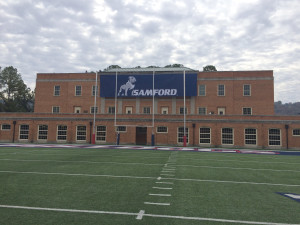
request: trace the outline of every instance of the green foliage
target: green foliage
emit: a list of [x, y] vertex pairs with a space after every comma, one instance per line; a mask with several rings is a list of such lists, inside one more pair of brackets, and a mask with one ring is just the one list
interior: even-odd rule
[[26, 86], [16, 68], [9, 66], [0, 71], [0, 111], [5, 112], [28, 112], [33, 111], [34, 98], [34, 94], [31, 89]]
[[117, 69], [122, 68], [118, 65], [112, 65], [108, 66], [105, 70], [104, 68], [104, 72], [106, 72], [110, 70], [111, 69]]
[[206, 72], [210, 72], [217, 71], [216, 67], [212, 65], [208, 65], [204, 67], [203, 66], [203, 71]]
[[159, 66], [155, 66], [151, 65], [151, 66], [146, 67], [148, 68], [159, 68]]
[[171, 65], [166, 65], [165, 68], [173, 68], [184, 67], [184, 65], [182, 64], [169, 64]]

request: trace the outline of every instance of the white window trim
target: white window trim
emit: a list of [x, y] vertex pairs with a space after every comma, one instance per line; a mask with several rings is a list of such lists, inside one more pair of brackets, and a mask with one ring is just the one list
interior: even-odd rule
[[[243, 87], [243, 96], [248, 97], [250, 97], [252, 93], [251, 88], [251, 84], [244, 84]], [[250, 91], [249, 89], [250, 93], [251, 94], [247, 95], [244, 94], [245, 90], [245, 85], [249, 85], [250, 89]]]
[[[125, 114], [126, 114], [130, 114], [128, 115], [133, 114], [133, 107], [131, 106], [125, 106]], [[130, 109], [131, 113], [128, 113], [128, 110], [126, 109]]]
[[[177, 144], [181, 144], [179, 145], [184, 144], [184, 140], [183, 142], [178, 142], [179, 136], [179, 128], [181, 127], [177, 127]], [[186, 134], [188, 135], [185, 135], [189, 138], [187, 138], [187, 142], [186, 142], [188, 145], [190, 137], [189, 134], [190, 129], [187, 127], [185, 128], [189, 130], [188, 131]]]
[[[281, 147], [282, 145], [282, 133], [280, 128], [269, 128], [268, 131], [268, 146], [273, 147]], [[279, 137], [280, 135], [280, 145], [270, 145], [270, 134], [269, 133], [270, 129], [278, 129], [280, 132]]]
[[[152, 108], [149, 106], [144, 106], [143, 109], [143, 114], [144, 114], [148, 115], [152, 113]], [[145, 113], [144, 109], [145, 111], [145, 108], [149, 108], [150, 110], [150, 112], [149, 113]]]
[[[57, 97], [60, 96], [60, 90], [61, 92], [60, 85], [55, 85], [54, 85], [54, 88], [53, 96]], [[55, 89], [57, 86], [59, 87], [59, 95], [55, 95], [56, 90]]]
[[299, 135], [294, 135], [294, 130], [300, 130], [300, 128], [295, 128], [293, 129], [292, 130], [292, 136], [296, 137], [300, 137], [300, 133]]
[[[76, 142], [87, 142], [87, 126], [85, 125], [76, 125], [76, 138]], [[78, 137], [78, 127], [81, 126], [85, 126], [86, 130], [85, 128], [86, 135], [85, 133], [85, 140], [79, 140], [77, 139]], [[84, 136], [82, 135], [81, 135], [79, 136]]]
[[[166, 115], [169, 114], [169, 107], [165, 106], [162, 106], [161, 109], [161, 113], [162, 115]], [[166, 111], [166, 114], [163, 113], [163, 111]]]
[[[116, 132], [122, 133], [126, 133], [127, 131], [127, 126], [126, 126], [118, 125], [120, 126], [116, 126]], [[125, 131], [118, 131], [118, 127], [125, 127]]]
[[[49, 126], [46, 124], [38, 124], [37, 136], [37, 140], [39, 141], [46, 142], [48, 140], [49, 132], [48, 133], [49, 129]], [[39, 139], [40, 126], [42, 126], [45, 125], [47, 126], [47, 139]]]
[[[258, 140], [257, 141], [258, 134], [257, 136], [258, 130], [257, 128], [245, 128], [244, 131], [244, 145], [247, 146], [257, 146]], [[256, 144], [246, 144], [246, 129], [255, 129], [256, 131], [256, 135], [255, 133], [256, 138], [255, 141], [256, 139]], [[254, 135], [254, 134], [247, 134], [250, 135]]]
[[[107, 126], [103, 125], [97, 125], [96, 128], [96, 142], [105, 143], [107, 139]], [[98, 131], [101, 132], [105, 132], [105, 140], [97, 140], [97, 134], [98, 130], [97, 132], [97, 127], [105, 127], [105, 131]]]
[[[211, 143], [211, 128], [209, 127], [199, 127], [199, 145], [210, 145]], [[202, 128], [209, 128], [210, 130], [210, 134], [209, 132], [210, 136], [210, 142], [208, 143], [201, 143], [200, 140], [201, 139], [200, 136], [201, 135], [200, 130]]]
[[[56, 141], [60, 143], [62, 143], [67, 142], [68, 134], [68, 126], [66, 125], [57, 125], [56, 134]], [[58, 133], [59, 130], [58, 129], [59, 126], [66, 126], [67, 128], [67, 130], [65, 130], [66, 134], [67, 135], [59, 135], [62, 136], [66, 136], [66, 139], [64, 140], [59, 140], [58, 137], [59, 136]]]
[[[222, 127], [224, 128], [221, 128], [221, 145], [232, 146], [233, 146], [235, 142], [234, 137], [234, 128], [226, 127]], [[223, 136], [222, 138], [223, 134], [222, 129], [228, 129], [232, 129], [232, 144], [227, 144], [225, 143], [224, 145], [223, 140]]]
[[[225, 84], [218, 84], [217, 89], [217, 96], [224, 97], [226, 96], [226, 88]], [[219, 86], [222, 85], [224, 86], [224, 95], [219, 95]]]
[[[252, 107], [244, 107], [242, 109], [242, 115], [248, 116], [246, 115], [252, 115], [253, 113]], [[248, 109], [249, 108], [251, 109], [251, 113], [249, 114], [244, 114], [244, 109]]]
[[[198, 107], [198, 115], [207, 115], [207, 107]], [[200, 108], [205, 108], [205, 114], [200, 114], [199, 111]]]
[[[11, 129], [11, 125], [12, 124], [1, 124], [1, 130], [4, 131], [10, 131]], [[3, 125], [9, 125], [10, 127], [9, 129], [3, 129]]]
[[[80, 85], [75, 85], [75, 96], [82, 96], [82, 86]], [[79, 87], [80, 87], [80, 95], [77, 95], [77, 91], [76, 88]]]
[[[167, 134], [168, 132], [168, 126], [157, 126], [156, 131], [156, 133]], [[167, 129], [167, 131], [165, 132], [159, 132], [158, 129], [160, 127], [166, 127]]]
[[[94, 106], [91, 106], [90, 109], [90, 113], [93, 114], [95, 113], [91, 111], [93, 110], [92, 109], [94, 108]], [[95, 107], [96, 109], [96, 114], [98, 114], [98, 106]]]
[[[19, 137], [18, 135], [19, 141], [25, 141], [25, 142], [29, 140], [30, 129], [30, 125], [26, 124], [20, 124], [19, 127]], [[24, 125], [28, 125], [29, 129], [28, 130], [28, 135], [27, 133], [28, 137], [27, 139], [22, 139], [20, 138], [21, 134], [21, 126], [23, 126]]]
[[[52, 112], [53, 114], [60, 113], [60, 106], [52, 106]], [[54, 112], [54, 108], [57, 107], [58, 108], [58, 112]]]
[[[206, 85], [204, 84], [199, 84], [198, 87], [198, 96], [199, 96], [202, 97], [200, 96], [205, 97], [206, 95]], [[200, 86], [204, 86], [204, 95], [200, 95]]]

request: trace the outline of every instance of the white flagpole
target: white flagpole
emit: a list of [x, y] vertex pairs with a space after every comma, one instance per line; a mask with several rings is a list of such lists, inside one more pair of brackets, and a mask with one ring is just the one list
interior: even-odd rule
[[183, 136], [184, 142], [184, 147], [186, 147], [186, 89], [185, 80], [186, 82], [185, 75], [185, 69], [184, 71], [183, 77], [184, 79], [184, 83], [183, 81], [184, 85], [184, 138]]
[[95, 124], [96, 116], [96, 100], [98, 92], [97, 77], [98, 79], [98, 72], [96, 72], [95, 86], [94, 95], [94, 111], [93, 126], [93, 131], [92, 140], [92, 144], [95, 144], [95, 136], [96, 128]]
[[155, 83], [154, 80], [155, 82], [154, 78], [155, 72], [153, 69], [153, 86], [152, 93], [153, 97], [152, 112], [152, 132], [151, 141], [151, 145], [154, 146], [154, 106], [155, 108], [154, 100], [154, 96], [155, 98], [154, 93], [154, 87]]

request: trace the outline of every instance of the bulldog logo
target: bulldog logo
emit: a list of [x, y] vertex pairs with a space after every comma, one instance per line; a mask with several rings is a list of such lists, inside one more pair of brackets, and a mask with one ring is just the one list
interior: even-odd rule
[[128, 90], [130, 90], [134, 89], [136, 80], [137, 79], [133, 76], [129, 76], [128, 79], [127, 83], [122, 85], [121, 86], [118, 93], [118, 96], [127, 96], [128, 94]]

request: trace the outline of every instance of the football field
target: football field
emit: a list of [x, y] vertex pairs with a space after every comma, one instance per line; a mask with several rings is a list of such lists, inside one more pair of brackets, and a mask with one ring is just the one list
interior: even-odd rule
[[0, 147], [0, 224], [56, 224], [135, 224], [148, 225], [183, 224], [190, 225], [197, 224], [206, 225], [257, 224], [262, 225], [285, 224], [300, 224], [300, 156], [198, 152], [119, 149], [44, 148]]

